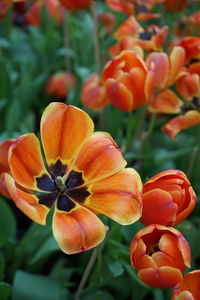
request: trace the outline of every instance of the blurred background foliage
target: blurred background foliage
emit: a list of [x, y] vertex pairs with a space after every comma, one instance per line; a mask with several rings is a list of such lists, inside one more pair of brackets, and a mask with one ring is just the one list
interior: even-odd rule
[[[69, 48], [65, 45], [63, 24], [57, 25], [48, 15], [44, 6], [41, 11], [41, 18], [42, 22], [40, 27], [19, 25], [14, 22], [12, 7], [0, 23], [0, 141], [29, 132], [39, 133], [39, 121], [44, 108], [52, 101], [60, 100], [46, 95], [45, 87], [50, 76], [57, 71], [66, 69], [66, 59], [70, 61], [71, 71], [76, 79], [75, 88], [70, 91], [64, 102], [82, 107], [80, 97], [81, 86], [88, 76], [95, 71], [95, 63], [93, 39], [93, 22], [90, 9], [85, 10], [74, 13], [64, 12], [68, 25]], [[1, 197], [0, 204], [0, 300], [7, 300], [64, 300], [73, 298], [91, 256], [92, 250], [81, 254], [70, 256], [66, 255], [60, 251], [52, 235], [51, 222], [51, 214], [48, 218], [47, 226], [44, 227], [33, 223], [17, 209], [11, 201]], [[128, 165], [138, 170], [144, 182], [158, 172], [167, 169], [180, 169], [188, 175], [198, 196], [200, 192], [200, 186], [199, 182], [200, 174], [200, 136], [199, 125], [179, 134], [176, 141], [169, 139], [160, 129], [161, 125], [166, 121], [167, 117], [157, 120], [151, 134], [144, 142], [142, 137], [149, 127], [150, 120], [147, 116], [139, 128], [138, 123], [144, 113], [144, 107], [128, 114], [118, 110], [112, 106], [107, 106], [103, 113], [86, 110], [96, 123], [96, 130], [105, 130], [109, 132], [124, 152]], [[110, 229], [103, 244], [97, 248], [97, 259], [81, 298], [89, 300], [135, 299], [140, 300], [170, 300], [171, 289], [165, 291], [150, 288], [137, 279], [136, 271], [132, 269], [129, 260], [129, 246], [134, 234], [143, 226], [139, 223], [124, 227], [103, 217], [104, 222]], [[184, 233], [190, 244], [192, 255], [192, 269], [198, 269], [200, 264], [200, 206], [198, 202], [194, 211], [189, 218], [176, 227]], [[108, 46], [114, 42], [114, 38], [110, 35], [106, 35], [105, 29], [100, 25], [99, 30], [100, 50], [102, 67], [109, 57], [107, 53]], [[162, 11], [161, 22], [173, 25], [175, 21], [174, 15], [166, 11]], [[97, 9], [99, 13], [110, 11], [103, 1], [98, 1]], [[126, 18], [120, 13], [115, 13], [117, 19], [115, 28]], [[129, 146], [125, 147], [128, 138]]]

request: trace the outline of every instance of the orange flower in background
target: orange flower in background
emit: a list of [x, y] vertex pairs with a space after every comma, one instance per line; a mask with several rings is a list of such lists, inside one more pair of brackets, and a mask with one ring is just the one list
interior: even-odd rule
[[190, 62], [192, 59], [196, 59], [199, 60], [200, 58], [200, 38], [198, 37], [187, 37], [183, 38], [175, 44], [177, 44], [179, 46], [183, 47], [185, 51], [186, 57], [186, 62]]
[[161, 28], [155, 25], [151, 25], [147, 26], [144, 28], [139, 24], [134, 16], [130, 16], [125, 22], [121, 24], [114, 34], [117, 40], [121, 41], [119, 40], [129, 37], [133, 38], [132, 39], [132, 46], [137, 45], [146, 50], [152, 51], [153, 50], [155, 51], [160, 50], [167, 36], [168, 32], [168, 28], [169, 27], [165, 26]]
[[178, 79], [186, 73], [184, 66], [185, 58], [185, 52], [183, 48], [178, 46], [174, 48], [169, 56], [163, 52], [153, 52], [148, 55], [146, 60], [146, 64], [149, 70], [153, 69], [155, 73], [154, 84], [154, 92], [156, 96], [152, 98], [149, 104], [149, 110], [155, 112], [164, 113], [177, 113], [181, 111], [182, 101], [177, 97], [175, 93], [168, 89], [168, 87], [175, 83]]
[[155, 18], [159, 18], [161, 14], [153, 13], [150, 11], [159, 3], [164, 1], [162, 0], [145, 0], [141, 2], [140, 0], [106, 0], [107, 5], [113, 10], [116, 11], [122, 12], [128, 15], [136, 15], [138, 20], [142, 21], [146, 21]]
[[102, 13], [98, 15], [98, 19], [100, 23], [104, 26], [106, 33], [106, 34], [110, 34], [112, 32], [115, 25], [116, 19], [115, 15], [112, 13]]
[[33, 26], [40, 26], [41, 24], [41, 11], [44, 6], [46, 8], [50, 18], [51, 18], [58, 24], [62, 23], [63, 15], [64, 12], [58, 0], [38, 0], [34, 2], [28, 10], [25, 16], [26, 20], [26, 23]]
[[77, 1], [71, 0], [59, 0], [59, 1], [66, 9], [74, 11], [76, 10], [80, 10], [85, 8], [91, 5], [92, 1], [93, 0], [75, 0]]
[[[200, 112], [195, 110], [191, 110], [187, 112], [186, 113], [186, 114], [178, 116], [170, 120], [165, 124], [162, 126], [162, 130], [171, 138], [176, 140], [176, 136], [180, 131], [185, 130], [193, 126], [200, 124]], [[199, 101], [198, 97], [197, 100], [198, 101]]]
[[138, 277], [144, 282], [152, 287], [164, 289], [174, 286], [181, 281], [183, 273], [186, 267], [190, 267], [190, 259], [191, 257], [189, 245], [181, 233], [177, 230], [173, 228], [155, 224], [153, 224], [140, 230], [134, 237], [130, 247], [130, 256], [132, 267], [138, 270]]
[[175, 0], [177, 1], [171, 0], [165, 0], [164, 3], [165, 8], [171, 12], [179, 12], [185, 8], [186, 8], [189, 3], [189, 1], [187, 0]]
[[109, 53], [111, 57], [117, 56], [118, 55], [124, 50], [131, 50], [137, 53], [143, 58], [144, 54], [144, 53], [143, 49], [134, 42], [135, 40], [135, 39], [129, 36], [128, 36], [121, 39], [115, 44], [114, 44], [109, 47]]
[[67, 97], [70, 88], [73, 88], [75, 84], [75, 80], [74, 76], [70, 73], [60, 71], [51, 76], [48, 81], [46, 87], [46, 94], [49, 95], [57, 97], [59, 99], [61, 99]]
[[199, 96], [200, 88], [200, 78], [198, 74], [192, 74], [188, 72], [188, 73], [182, 76], [177, 80], [176, 84], [176, 88], [179, 94], [185, 99], [189, 100], [193, 98], [193, 97], [197, 97]]
[[87, 108], [97, 110], [102, 108], [106, 106], [109, 102], [106, 92], [105, 86], [103, 85], [102, 84], [98, 74], [94, 73], [85, 81], [82, 88], [81, 97], [83, 105]]
[[108, 97], [111, 103], [119, 109], [126, 111], [130, 111], [139, 107], [147, 103], [151, 95], [153, 88], [153, 79], [154, 75], [153, 71], [148, 72], [145, 64], [141, 57], [133, 51], [127, 50], [128, 51], [123, 51], [120, 55], [115, 57], [107, 63], [104, 68], [102, 76], [103, 82], [105, 84]]
[[184, 276], [182, 280], [178, 285], [174, 287], [172, 295], [172, 300], [200, 300], [200, 294], [199, 290], [200, 280], [200, 270], [195, 270], [193, 271], [188, 273]]
[[26, 134], [18, 138], [16, 142], [10, 147], [9, 160], [12, 176], [5, 174], [6, 185], [11, 196], [17, 207], [33, 220], [38, 223], [44, 225], [48, 213], [51, 207], [55, 205], [53, 220], [53, 234], [59, 245], [64, 252], [70, 254], [88, 250], [98, 245], [104, 239], [106, 232], [106, 227], [96, 215], [96, 213], [104, 214], [122, 225], [130, 224], [138, 220], [141, 215], [141, 195], [142, 185], [139, 174], [133, 169], [125, 168], [126, 162], [123, 158], [119, 149], [109, 134], [102, 132], [93, 133], [94, 125], [89, 116], [81, 110], [73, 106], [68, 106], [62, 103], [51, 103], [44, 112], [41, 121], [41, 135], [47, 166], [45, 168], [39, 141], [34, 134]]
[[169, 226], [175, 226], [187, 217], [192, 211], [196, 203], [197, 198], [195, 193], [186, 175], [182, 171], [178, 170], [169, 170], [158, 173], [146, 182], [143, 186], [143, 207], [142, 216], [140, 220], [144, 225], [149, 225], [154, 223]]
[[0, 3], [0, 19], [2, 19], [7, 13], [12, 3], [12, 0], [2, 0]]
[[4, 197], [10, 198], [10, 196], [8, 190], [7, 190], [4, 178], [4, 174], [6, 173], [10, 173], [10, 167], [8, 161], [8, 152], [11, 146], [15, 143], [15, 139], [9, 139], [0, 143], [0, 194], [6, 196]]

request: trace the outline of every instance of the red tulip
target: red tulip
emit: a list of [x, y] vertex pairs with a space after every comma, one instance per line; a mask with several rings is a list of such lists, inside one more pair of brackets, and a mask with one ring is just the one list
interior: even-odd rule
[[59, 0], [59, 1], [66, 9], [74, 11], [76, 10], [80, 10], [85, 8], [89, 6], [92, 2], [92, 0]]
[[74, 87], [75, 83], [75, 81], [74, 77], [71, 73], [63, 72], [65, 71], [60, 71], [51, 76], [48, 81], [46, 87], [46, 94], [49, 95], [54, 96], [58, 98], [64, 98], [68, 95], [69, 89]]
[[140, 230], [135, 236], [130, 247], [130, 255], [132, 267], [138, 270], [138, 277], [144, 282], [152, 287], [164, 289], [174, 286], [182, 280], [182, 274], [185, 270], [186, 266], [190, 268], [190, 249], [188, 243], [180, 232], [173, 228], [153, 224]]
[[195, 193], [186, 175], [182, 171], [178, 170], [168, 170], [159, 173], [150, 179], [144, 184], [143, 189], [143, 209], [142, 216], [140, 220], [144, 225], [155, 224], [153, 223], [169, 226], [174, 226], [186, 218], [190, 214], [194, 207], [196, 203], [197, 198]]

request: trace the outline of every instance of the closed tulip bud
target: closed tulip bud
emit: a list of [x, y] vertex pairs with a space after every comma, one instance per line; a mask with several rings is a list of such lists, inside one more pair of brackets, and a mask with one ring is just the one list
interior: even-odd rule
[[196, 270], [186, 274], [183, 278], [181, 282], [174, 287], [172, 295], [172, 300], [200, 300], [199, 286], [200, 284], [200, 270]]
[[51, 76], [48, 81], [46, 87], [46, 94], [49, 95], [57, 97], [59, 99], [65, 98], [68, 94], [70, 88], [73, 88], [75, 84], [75, 80], [73, 75], [71, 73], [67, 73], [63, 71], [64, 72], [58, 72]]
[[174, 286], [182, 280], [182, 274], [185, 270], [186, 266], [190, 268], [190, 257], [191, 259], [190, 249], [188, 243], [180, 232], [173, 228], [155, 224], [152, 224], [140, 230], [135, 236], [130, 247], [130, 256], [132, 267], [138, 270], [138, 277], [145, 283], [152, 287], [164, 289]]
[[157, 174], [146, 182], [143, 187], [143, 211], [142, 216], [140, 220], [144, 225], [149, 225], [154, 223], [169, 226], [173, 226], [177, 224], [186, 218], [190, 214], [194, 207], [197, 199], [196, 195], [186, 175], [182, 171], [178, 170], [167, 170]]

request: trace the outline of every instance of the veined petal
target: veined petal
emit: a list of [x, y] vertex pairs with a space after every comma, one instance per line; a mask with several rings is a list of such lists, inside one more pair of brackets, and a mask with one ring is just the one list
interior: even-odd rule
[[83, 207], [76, 204], [69, 212], [63, 211], [56, 209], [54, 214], [53, 221], [53, 232], [54, 236], [62, 251], [68, 254], [73, 254], [88, 250], [95, 247], [102, 242], [105, 236], [106, 232], [106, 228], [100, 220], [94, 213]]
[[162, 128], [162, 129], [170, 138], [175, 139], [176, 139], [176, 135], [181, 131], [196, 125], [199, 124], [200, 124], [200, 113], [197, 111], [191, 110], [184, 115], [182, 116], [178, 116], [168, 121]]
[[47, 206], [38, 204], [38, 200], [39, 200], [35, 195], [24, 191], [17, 186], [15, 181], [12, 176], [8, 175], [10, 174], [5, 174], [4, 176], [7, 189], [12, 199], [15, 203], [18, 208], [31, 219], [37, 223], [44, 225], [46, 224], [46, 217], [48, 213], [49, 209]]
[[39, 177], [45, 174], [48, 177], [48, 173], [45, 167], [42, 157], [39, 140], [37, 138], [34, 134], [25, 134], [17, 139], [17, 141], [10, 147], [9, 154], [9, 162], [11, 171], [16, 181], [21, 185], [26, 188], [35, 190], [39, 190], [37, 184], [36, 177]]
[[91, 194], [84, 203], [84, 207], [85, 206], [94, 210], [111, 218], [121, 224], [124, 225], [132, 224], [140, 218], [141, 214], [141, 210], [142, 206], [141, 201], [142, 183], [139, 174], [133, 169], [126, 169], [121, 171], [116, 174], [94, 183], [89, 187]]
[[85, 184], [90, 183], [105, 178], [114, 174], [120, 171], [125, 167], [126, 163], [119, 149], [115, 143], [112, 138], [108, 133], [99, 132], [94, 133], [82, 147], [71, 166], [71, 168], [80, 172], [83, 172], [83, 177]]
[[75, 107], [70, 105], [66, 105], [62, 103], [51, 103], [45, 110], [42, 117], [41, 124], [41, 132], [42, 140], [47, 161], [49, 166], [56, 164], [59, 159], [63, 165], [68, 165], [82, 145], [89, 137], [93, 132], [94, 126], [93, 122], [89, 116], [83, 111]]

